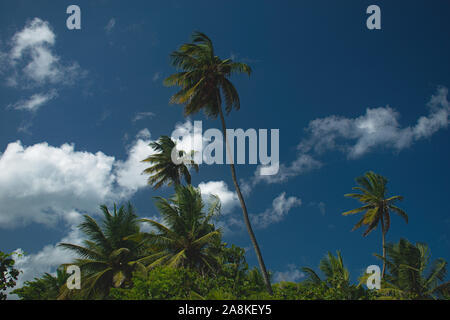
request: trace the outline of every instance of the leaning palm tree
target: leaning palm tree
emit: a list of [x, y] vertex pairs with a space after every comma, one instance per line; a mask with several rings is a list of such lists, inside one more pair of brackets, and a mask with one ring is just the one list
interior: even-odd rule
[[[226, 126], [222, 104], [224, 104], [225, 111], [228, 115], [233, 109], [239, 110], [240, 102], [237, 90], [229, 79], [232, 74], [245, 73], [251, 75], [251, 69], [246, 63], [235, 62], [231, 59], [222, 59], [215, 55], [214, 48], [211, 40], [204, 33], [194, 32], [192, 38], [192, 43], [182, 44], [179, 49], [171, 54], [172, 65], [181, 71], [165, 79], [164, 84], [168, 86], [178, 86], [182, 89], [172, 96], [170, 102], [178, 104], [184, 104], [184, 115], [188, 116], [203, 110], [206, 116], [216, 119], [219, 115], [227, 149], [227, 156], [231, 154], [226, 132]], [[246, 206], [236, 175], [233, 159], [228, 159], [230, 165], [233, 182], [242, 208], [245, 224], [255, 250], [261, 271], [268, 291], [272, 295], [272, 290], [268, 274], [255, 236], [250, 223]]]
[[[345, 196], [357, 199], [364, 204], [363, 206], [343, 213], [343, 215], [349, 215], [364, 212], [363, 216], [354, 227], [352, 231], [357, 229], [366, 224], [367, 228], [363, 234], [364, 238], [380, 224], [382, 236], [383, 257], [386, 258], [385, 237], [390, 227], [390, 210], [400, 215], [408, 224], [408, 215], [401, 209], [395, 205], [395, 202], [403, 199], [403, 197], [398, 195], [386, 198], [387, 188], [386, 189], [387, 179], [379, 174], [368, 172], [363, 176], [356, 178], [356, 182], [360, 185], [352, 188], [361, 192], [362, 193], [357, 193], [345, 194]], [[386, 264], [383, 260], [382, 278], [384, 277], [386, 266]]]
[[[145, 248], [142, 244], [126, 239], [126, 237], [139, 232], [139, 222], [132, 206], [129, 203], [127, 207], [121, 206], [118, 210], [115, 204], [113, 213], [111, 213], [105, 205], [101, 206], [104, 216], [101, 227], [91, 216], [84, 215], [84, 222], [78, 226], [87, 237], [82, 246], [68, 243], [61, 243], [58, 245], [75, 253], [80, 257], [73, 262], [64, 266], [73, 264], [79, 266], [81, 270], [82, 276], [81, 285], [82, 283], [81, 294], [84, 298], [103, 298], [107, 296], [111, 287], [122, 288], [129, 286], [130, 284], [132, 273], [137, 267], [144, 267], [136, 261], [145, 253]], [[66, 286], [59, 298], [63, 299], [68, 297], [69, 292]]]
[[[148, 179], [148, 184], [153, 185], [154, 189], [158, 189], [165, 184], [170, 185], [180, 185], [183, 176], [187, 183], [187, 184], [191, 184], [191, 177], [188, 166], [198, 171], [198, 165], [193, 160], [186, 157], [186, 152], [181, 150], [176, 150], [176, 144], [169, 136], [161, 136], [158, 141], [150, 143], [150, 145], [157, 153], [151, 155], [141, 162], [147, 162], [151, 164], [151, 166], [142, 172], [151, 176]], [[181, 159], [180, 163], [175, 163], [172, 159], [172, 150], [177, 151], [177, 156]]]
[[390, 243], [386, 245], [387, 259], [377, 255], [376, 256], [386, 262], [388, 271], [385, 277], [381, 292], [384, 296], [391, 297], [397, 297], [409, 299], [435, 299], [443, 297], [449, 297], [450, 293], [450, 282], [444, 282], [447, 274], [447, 263], [444, 259], [440, 258], [430, 263], [430, 251], [427, 245], [422, 243], [411, 244], [407, 239], [400, 239], [400, 242], [394, 244]]
[[176, 187], [176, 193], [170, 200], [158, 196], [155, 204], [163, 219], [162, 223], [151, 219], [140, 220], [148, 223], [156, 230], [150, 233], [136, 235], [132, 238], [140, 240], [144, 239], [157, 252], [139, 260], [139, 262], [146, 265], [148, 270], [158, 265], [167, 265], [173, 267], [186, 267], [195, 269], [202, 273], [216, 272], [218, 265], [218, 257], [221, 235], [220, 230], [216, 230], [210, 220], [220, 212], [220, 202], [216, 196], [206, 207], [199, 190], [190, 185]]

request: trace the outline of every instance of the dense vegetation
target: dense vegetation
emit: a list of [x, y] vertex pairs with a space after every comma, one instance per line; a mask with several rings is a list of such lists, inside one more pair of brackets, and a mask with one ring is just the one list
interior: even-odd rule
[[[382, 255], [376, 255], [383, 264], [381, 290], [368, 290], [365, 286], [366, 275], [361, 274], [359, 283], [350, 283], [351, 276], [345, 265], [341, 252], [327, 254], [319, 263], [318, 270], [310, 267], [301, 268], [307, 277], [301, 283], [283, 282], [272, 284], [249, 220], [246, 205], [239, 186], [234, 165], [230, 164], [233, 182], [243, 211], [243, 219], [258, 259], [259, 268], [249, 268], [243, 249], [223, 242], [222, 233], [214, 224], [221, 211], [220, 200], [215, 196], [205, 200], [199, 190], [191, 185], [191, 168], [198, 170], [198, 166], [192, 162], [174, 164], [170, 155], [176, 144], [170, 137], [163, 136], [150, 145], [156, 152], [142, 161], [150, 165], [144, 172], [149, 175], [148, 182], [155, 190], [165, 185], [175, 188], [171, 198], [155, 197], [155, 205], [160, 215], [159, 219], [140, 219], [131, 204], [110, 209], [102, 204], [103, 219], [99, 222], [86, 214], [79, 227], [86, 237], [82, 246], [61, 242], [60, 246], [77, 254], [78, 258], [58, 268], [56, 275], [47, 274], [26, 282], [23, 287], [12, 291], [22, 299], [44, 300], [53, 299], [294, 299], [449, 299], [450, 283], [446, 282], [447, 262], [441, 258], [430, 262], [430, 251], [426, 245], [402, 239], [397, 243], [386, 243], [385, 238], [390, 226], [390, 212], [396, 213], [408, 222], [408, 215], [395, 204], [402, 196], [387, 196], [387, 179], [371, 171], [356, 179], [358, 186], [353, 189], [360, 192], [345, 195], [360, 200], [363, 206], [343, 214], [364, 213], [355, 227], [367, 226], [364, 237], [380, 225], [382, 237]], [[251, 70], [248, 65], [215, 56], [211, 40], [203, 33], [194, 33], [192, 43], [185, 44], [171, 54], [172, 64], [181, 71], [165, 79], [165, 84], [182, 88], [170, 100], [183, 105], [186, 116], [203, 110], [208, 117], [220, 118], [224, 134], [226, 129], [222, 103], [227, 114], [240, 108], [239, 95], [229, 79], [231, 74], [244, 73], [250, 75]], [[10, 256], [1, 253], [0, 292], [14, 286], [18, 273]], [[78, 265], [81, 271], [81, 290], [68, 290], [66, 283], [69, 275], [65, 272], [67, 265]], [[143, 232], [141, 227], [143, 223], [150, 225], [151, 231]], [[179, 150], [177, 155], [184, 157], [191, 152]]]

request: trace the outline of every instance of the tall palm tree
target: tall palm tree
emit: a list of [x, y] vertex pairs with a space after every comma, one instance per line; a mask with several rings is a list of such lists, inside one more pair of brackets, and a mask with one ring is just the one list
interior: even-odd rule
[[323, 284], [328, 287], [337, 288], [345, 288], [350, 286], [350, 277], [348, 269], [345, 268], [342, 257], [340, 251], [337, 251], [336, 257], [330, 252], [320, 261], [319, 268], [325, 276], [325, 280], [321, 279], [314, 270], [308, 267], [303, 267], [302, 271], [306, 273], [309, 279], [307, 280], [315, 284]]
[[151, 164], [150, 168], [145, 169], [143, 173], [151, 175], [148, 179], [148, 184], [153, 185], [154, 189], [158, 189], [165, 184], [172, 185], [172, 184], [179, 185], [183, 177], [186, 180], [187, 184], [191, 184], [191, 176], [187, 166], [194, 168], [198, 173], [198, 165], [193, 160], [186, 157], [186, 152], [178, 149], [178, 157], [184, 160], [181, 163], [177, 164], [172, 161], [172, 150], [176, 148], [176, 144], [169, 136], [161, 136], [158, 141], [153, 142], [149, 144], [157, 153], [151, 155], [141, 162], [147, 162]]
[[[229, 114], [233, 108], [239, 110], [240, 102], [237, 90], [229, 79], [232, 74], [245, 73], [251, 75], [251, 69], [247, 64], [227, 59], [223, 60], [215, 55], [212, 41], [204, 33], [194, 32], [192, 38], [192, 43], [182, 44], [179, 49], [171, 54], [172, 65], [181, 71], [166, 78], [164, 82], [166, 86], [178, 86], [182, 89], [172, 96], [170, 102], [178, 104], [185, 104], [184, 111], [185, 117], [203, 110], [206, 116], [216, 119], [219, 115], [227, 151], [227, 155], [231, 154], [226, 132], [226, 126], [222, 104], [224, 103], [225, 112]], [[268, 274], [255, 236], [249, 219], [246, 205], [236, 175], [233, 159], [229, 159], [232, 178], [242, 209], [246, 227], [257, 256], [258, 262], [268, 291], [272, 295], [272, 290]]]
[[[363, 206], [343, 213], [343, 215], [349, 215], [364, 212], [363, 216], [354, 227], [352, 231], [357, 229], [366, 224], [367, 228], [363, 234], [364, 238], [380, 224], [382, 236], [383, 257], [386, 258], [385, 239], [386, 234], [389, 230], [390, 226], [390, 210], [401, 216], [408, 224], [408, 215], [401, 209], [395, 205], [396, 201], [402, 200], [404, 198], [398, 195], [386, 198], [387, 188], [386, 189], [387, 180], [386, 178], [373, 172], [368, 172], [363, 176], [356, 178], [356, 182], [360, 185], [352, 188], [361, 192], [362, 193], [357, 193], [345, 194], [345, 196], [357, 199], [364, 204]], [[384, 277], [386, 266], [385, 260], [383, 261], [382, 278]]]
[[149, 219], [140, 220], [149, 223], [157, 231], [149, 233], [136, 235], [133, 239], [144, 239], [157, 252], [139, 260], [139, 262], [146, 265], [148, 269], [158, 265], [166, 265], [174, 267], [189, 267], [204, 273], [214, 272], [216, 270], [221, 236], [220, 230], [216, 230], [210, 220], [220, 212], [220, 202], [216, 196], [206, 207], [199, 190], [190, 185], [186, 186], [175, 186], [177, 193], [170, 199], [156, 197], [156, 206], [163, 219], [162, 223]]
[[[79, 266], [81, 270], [82, 276], [81, 283], [82, 287], [81, 291], [84, 298], [89, 298], [93, 297], [100, 298], [106, 297], [111, 287], [126, 287], [130, 285], [131, 276], [133, 271], [137, 268], [143, 266], [136, 262], [144, 253], [145, 249], [141, 243], [137, 243], [133, 241], [125, 239], [126, 237], [139, 232], [139, 221], [130, 202], [127, 207], [121, 206], [118, 210], [115, 204], [113, 213], [111, 213], [105, 205], [100, 206], [104, 216], [101, 227], [91, 216], [84, 215], [84, 221], [79, 226], [82, 232], [86, 235], [87, 239], [83, 241], [84, 246], [67, 243], [60, 243], [59, 246], [72, 251], [79, 256], [72, 264]], [[67, 298], [68, 292], [66, 287], [60, 298]]]
[[381, 292], [386, 295], [390, 296], [417, 299], [435, 299], [441, 297], [449, 297], [450, 293], [450, 282], [444, 282], [447, 274], [447, 263], [444, 259], [440, 258], [430, 263], [430, 251], [427, 245], [422, 243], [411, 244], [407, 239], [400, 239], [400, 242], [394, 244], [390, 243], [386, 245], [387, 259], [377, 255], [381, 259], [387, 263], [388, 274], [386, 274]]

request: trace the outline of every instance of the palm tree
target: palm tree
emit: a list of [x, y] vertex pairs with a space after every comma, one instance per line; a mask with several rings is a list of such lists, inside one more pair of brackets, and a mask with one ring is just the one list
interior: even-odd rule
[[447, 274], [447, 263], [444, 259], [440, 258], [430, 263], [430, 251], [427, 245], [422, 243], [411, 244], [407, 239], [401, 239], [398, 243], [394, 244], [390, 243], [386, 245], [387, 259], [378, 255], [376, 256], [386, 262], [388, 271], [385, 277], [382, 290], [382, 294], [390, 296], [399, 296], [403, 298], [424, 299], [435, 299], [441, 297], [450, 296], [450, 282], [444, 282]]
[[[247, 64], [227, 59], [223, 60], [215, 55], [212, 42], [204, 33], [194, 32], [192, 38], [192, 43], [183, 44], [179, 49], [171, 54], [172, 65], [181, 71], [174, 74], [165, 79], [164, 84], [168, 86], [180, 86], [181, 90], [172, 96], [170, 102], [178, 104], [185, 104], [184, 111], [185, 117], [203, 110], [206, 115], [214, 119], [220, 117], [228, 155], [231, 154], [226, 132], [226, 125], [221, 103], [224, 102], [225, 113], [229, 114], [234, 109], [239, 110], [240, 102], [237, 90], [229, 79], [232, 74], [245, 73], [251, 75], [251, 69]], [[268, 274], [255, 236], [251, 226], [245, 202], [237, 180], [233, 159], [229, 159], [232, 178], [242, 209], [245, 224], [255, 250], [261, 271], [268, 291], [272, 295], [272, 290]]]
[[185, 151], [178, 150], [178, 157], [184, 160], [178, 164], [172, 161], [172, 150], [176, 149], [176, 144], [169, 136], [161, 136], [158, 141], [150, 143], [150, 145], [157, 153], [151, 155], [141, 162], [147, 162], [151, 164], [151, 166], [142, 172], [151, 176], [148, 179], [148, 184], [154, 186], [154, 189], [158, 189], [165, 184], [171, 185], [173, 184], [178, 185], [180, 184], [183, 176], [187, 184], [191, 184], [191, 176], [188, 168], [186, 165], [193, 168], [198, 172], [198, 165], [191, 159], [187, 159]]
[[[366, 224], [367, 228], [363, 235], [365, 237], [380, 224], [382, 236], [383, 257], [386, 258], [385, 241], [385, 236], [390, 227], [390, 210], [400, 215], [408, 224], [408, 215], [401, 209], [395, 205], [395, 202], [403, 199], [403, 197], [398, 195], [386, 198], [387, 188], [386, 189], [387, 179], [379, 174], [368, 172], [363, 176], [356, 178], [356, 182], [360, 185], [352, 188], [361, 192], [362, 193], [357, 193], [345, 194], [345, 196], [357, 199], [364, 204], [363, 206], [343, 213], [343, 215], [349, 215], [364, 212], [363, 216], [354, 227], [352, 231], [357, 229]], [[384, 277], [386, 266], [385, 262], [383, 260], [382, 278]]]
[[214, 272], [217, 267], [219, 248], [221, 236], [220, 230], [216, 230], [214, 226], [211, 222], [211, 219], [220, 212], [220, 202], [216, 196], [206, 209], [199, 190], [191, 186], [182, 186], [180, 185], [175, 187], [176, 193], [171, 199], [167, 199], [160, 197], [156, 197], [156, 206], [162, 217], [163, 223], [149, 219], [142, 219], [141, 221], [149, 223], [157, 231], [152, 233], [143, 234], [133, 237], [135, 239], [146, 239], [148, 242], [157, 252], [139, 260], [139, 262], [145, 264], [148, 269], [158, 265], [167, 265], [173, 267], [187, 267], [195, 269], [203, 273]]
[[55, 277], [53, 274], [46, 273], [40, 278], [35, 277], [33, 281], [25, 281], [24, 285], [20, 288], [14, 290], [10, 293], [18, 295], [20, 299], [25, 300], [55, 300], [59, 295], [69, 276], [66, 272], [62, 266], [57, 268]]
[[346, 288], [350, 286], [350, 278], [349, 271], [345, 268], [342, 257], [340, 251], [337, 251], [336, 257], [330, 252], [320, 261], [319, 268], [322, 271], [326, 278], [325, 281], [321, 279], [314, 270], [308, 267], [303, 267], [302, 271], [306, 273], [308, 277], [308, 281], [314, 284], [318, 285], [322, 284], [328, 287], [340, 289], [341, 288]]
[[[79, 256], [72, 264], [80, 266], [82, 274], [82, 293], [85, 298], [97, 297], [102, 298], [108, 295], [110, 287], [129, 287], [132, 273], [137, 268], [143, 266], [136, 262], [144, 253], [145, 249], [141, 243], [137, 243], [133, 241], [125, 239], [126, 237], [139, 232], [139, 221], [130, 202], [127, 207], [121, 206], [118, 210], [115, 204], [113, 213], [111, 213], [105, 205], [100, 206], [104, 216], [101, 227], [91, 216], [84, 215], [84, 222], [79, 227], [88, 239], [83, 241], [84, 246], [67, 243], [60, 243], [59, 246], [74, 252]], [[59, 298], [66, 298], [68, 294], [67, 286], [63, 293]]]

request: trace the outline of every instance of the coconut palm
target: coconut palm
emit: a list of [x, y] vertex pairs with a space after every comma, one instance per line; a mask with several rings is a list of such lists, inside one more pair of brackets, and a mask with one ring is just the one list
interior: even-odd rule
[[[386, 259], [385, 241], [385, 237], [390, 227], [390, 212], [393, 211], [404, 219], [408, 224], [408, 215], [401, 209], [395, 205], [396, 202], [403, 199], [403, 197], [398, 195], [386, 198], [387, 190], [386, 185], [388, 181], [386, 178], [373, 172], [368, 172], [363, 176], [356, 178], [356, 182], [360, 185], [352, 188], [361, 192], [362, 193], [357, 193], [345, 194], [345, 196], [357, 199], [364, 204], [363, 206], [343, 213], [343, 215], [358, 214], [356, 213], [364, 212], [363, 216], [354, 227], [352, 231], [357, 229], [364, 225], [368, 227], [363, 234], [364, 238], [379, 225], [381, 225], [383, 256]], [[386, 266], [385, 262], [383, 260], [382, 278], [384, 277]]]
[[217, 267], [219, 248], [221, 236], [220, 230], [216, 230], [210, 220], [220, 212], [220, 202], [216, 196], [206, 207], [202, 197], [200, 191], [192, 186], [180, 186], [175, 186], [176, 192], [172, 198], [168, 199], [160, 197], [156, 197], [156, 206], [162, 217], [162, 223], [151, 219], [142, 219], [141, 221], [149, 223], [156, 231], [138, 236], [133, 239], [145, 239], [157, 252], [139, 260], [139, 262], [145, 264], [149, 269], [158, 265], [167, 265], [173, 267], [187, 267], [195, 269], [203, 273], [215, 271]]
[[[211, 40], [204, 33], [194, 32], [192, 38], [192, 42], [181, 45], [179, 49], [171, 54], [172, 65], [181, 71], [166, 78], [164, 82], [166, 86], [178, 86], [182, 89], [171, 97], [170, 103], [184, 104], [184, 115], [188, 116], [203, 110], [206, 116], [216, 119], [219, 115], [227, 149], [227, 155], [231, 154], [226, 132], [226, 126], [222, 104], [227, 115], [234, 109], [239, 111], [240, 101], [237, 90], [229, 79], [232, 74], [245, 73], [251, 75], [251, 69], [246, 63], [235, 62], [231, 59], [222, 59], [215, 55], [214, 48]], [[255, 236], [250, 223], [246, 206], [236, 175], [233, 159], [228, 159], [230, 164], [232, 179], [242, 208], [245, 224], [255, 250], [261, 271], [268, 291], [272, 295], [272, 290], [268, 274]]]
[[388, 272], [384, 279], [381, 293], [391, 297], [396, 297], [418, 299], [435, 299], [443, 297], [449, 297], [450, 293], [450, 282], [444, 282], [447, 274], [447, 263], [444, 259], [440, 258], [430, 263], [430, 251], [427, 245], [422, 243], [411, 244], [407, 239], [400, 239], [400, 241], [394, 244], [390, 243], [386, 246], [387, 257], [376, 256], [386, 262]]
[[[136, 262], [146, 250], [142, 244], [126, 239], [126, 237], [139, 232], [139, 221], [130, 202], [127, 207], [121, 206], [118, 210], [115, 204], [112, 214], [105, 205], [100, 206], [104, 216], [101, 227], [91, 216], [84, 215], [84, 221], [79, 226], [80, 230], [84, 233], [87, 239], [83, 241], [84, 246], [67, 243], [60, 243], [59, 246], [75, 253], [80, 257], [73, 262], [64, 266], [73, 264], [80, 267], [82, 275], [81, 283], [82, 287], [82, 296], [85, 298], [102, 298], [108, 295], [110, 287], [129, 287], [132, 273], [137, 268], [143, 266]], [[67, 298], [68, 293], [67, 286], [59, 298]]]
[[[150, 143], [150, 145], [157, 153], [151, 155], [141, 162], [147, 162], [151, 164], [151, 166], [142, 172], [151, 176], [148, 179], [148, 184], [153, 185], [154, 189], [158, 189], [165, 184], [170, 185], [179, 185], [183, 177], [187, 184], [191, 184], [191, 177], [188, 166], [193, 168], [198, 172], [198, 165], [193, 160], [186, 157], [186, 152], [181, 150], [177, 150], [176, 149], [176, 144], [169, 136], [161, 136], [158, 141]], [[182, 160], [179, 164], [172, 160], [172, 150], [176, 150], [177, 154], [178, 158]]]
[[308, 281], [318, 285], [323, 284], [329, 287], [338, 289], [350, 286], [350, 278], [348, 270], [345, 268], [342, 257], [340, 251], [337, 251], [336, 257], [330, 252], [320, 261], [319, 268], [325, 276], [325, 280], [321, 279], [314, 270], [308, 267], [303, 267], [302, 271], [306, 273], [308, 277]]

